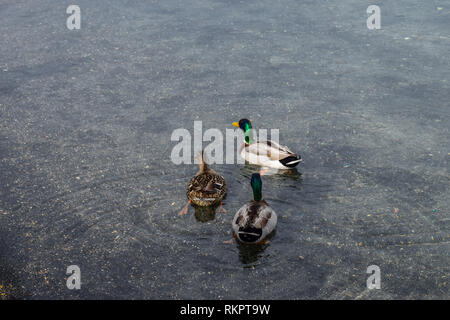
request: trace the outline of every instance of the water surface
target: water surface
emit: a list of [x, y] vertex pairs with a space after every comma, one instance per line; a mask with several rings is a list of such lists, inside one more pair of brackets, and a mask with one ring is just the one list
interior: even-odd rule
[[[70, 31], [65, 26], [67, 2], [41, 1], [0, 1], [0, 281], [6, 298], [237, 299], [306, 299], [449, 298], [449, 122], [450, 7], [442, 1], [381, 1], [382, 29], [367, 30], [367, 5], [348, 1], [258, 1], [194, 0], [188, 5], [183, 1], [77, 1], [82, 11], [82, 30]], [[170, 160], [172, 131], [182, 127], [192, 132], [194, 120], [203, 120], [203, 128], [232, 128], [231, 123], [245, 117], [250, 118], [256, 128], [280, 128], [280, 141], [305, 159], [294, 176], [279, 175], [263, 176], [263, 195], [279, 215], [277, 231], [267, 246], [226, 245], [222, 242], [232, 237], [231, 219], [240, 206], [251, 199], [250, 175], [257, 168], [247, 165], [218, 165], [212, 166], [226, 178], [229, 190], [225, 203], [226, 214], [191, 209], [186, 217], [176, 215], [186, 202], [185, 185], [197, 171], [195, 165], [174, 165]], [[81, 267], [83, 289], [72, 292], [65, 287], [66, 268], [73, 263]], [[381, 268], [382, 290], [366, 289], [367, 267], [374, 264]]]

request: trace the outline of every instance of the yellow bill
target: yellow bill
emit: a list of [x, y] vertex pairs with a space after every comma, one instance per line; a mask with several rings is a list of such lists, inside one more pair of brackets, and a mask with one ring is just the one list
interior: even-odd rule
[[236, 127], [239, 127], [239, 123], [237, 122], [233, 122], [232, 125]]

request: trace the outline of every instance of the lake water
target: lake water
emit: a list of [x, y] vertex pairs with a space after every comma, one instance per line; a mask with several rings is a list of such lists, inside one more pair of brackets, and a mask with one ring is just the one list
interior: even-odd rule
[[[66, 29], [68, 2], [42, 1], [0, 1], [0, 287], [1, 299], [21, 298], [82, 299], [388, 299], [392, 298], [449, 299], [450, 252], [449, 134], [450, 120], [450, 4], [443, 1], [381, 1], [381, 30], [369, 30], [366, 25], [368, 4], [351, 1], [278, 1], [196, 0], [187, 5], [185, 1], [76, 1], [81, 9], [81, 30]], [[173, 130], [183, 127], [193, 133], [194, 121], [202, 121], [204, 128], [226, 129], [241, 118], [250, 118], [255, 128], [280, 129], [280, 142], [303, 156], [296, 173], [263, 176], [263, 196], [279, 216], [277, 230], [268, 244], [256, 246], [222, 243], [232, 237], [231, 220], [237, 210], [252, 197], [249, 176], [259, 168], [249, 165], [212, 165], [227, 180], [226, 214], [190, 208], [187, 216], [176, 215], [186, 202], [185, 186], [198, 169], [193, 165], [173, 165], [170, 156], [175, 143], [170, 140]], [[66, 267], [77, 264], [81, 270], [81, 291], [66, 288]], [[370, 264], [381, 269], [381, 290], [368, 290], [366, 284]]]

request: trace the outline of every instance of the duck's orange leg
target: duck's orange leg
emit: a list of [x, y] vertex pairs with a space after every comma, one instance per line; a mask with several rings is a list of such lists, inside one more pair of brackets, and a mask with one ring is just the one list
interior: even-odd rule
[[266, 239], [264, 239], [260, 241], [255, 243], [255, 244], [260, 245], [264, 245], [269, 243], [270, 241]]
[[236, 239], [236, 234], [233, 234], [233, 237], [230, 239], [226, 241], [223, 241], [224, 244], [232, 244], [234, 239], [235, 237]]
[[189, 200], [185, 206], [178, 214], [180, 216], [182, 215], [186, 215], [188, 212], [188, 207], [191, 202], [191, 200]]
[[219, 213], [223, 213], [224, 214], [228, 212], [226, 210], [223, 206], [222, 201], [220, 201], [220, 206], [218, 211]]

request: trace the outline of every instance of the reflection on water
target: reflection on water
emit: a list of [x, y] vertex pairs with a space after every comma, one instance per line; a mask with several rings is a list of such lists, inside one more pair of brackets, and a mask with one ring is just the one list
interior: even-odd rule
[[193, 205], [193, 206], [195, 210], [195, 217], [197, 221], [202, 222], [207, 222], [212, 220], [215, 218], [215, 214], [218, 207], [219, 206], [197, 206]]
[[240, 262], [244, 265], [244, 268], [254, 267], [259, 258], [261, 257], [265, 250], [269, 245], [270, 244], [245, 244], [238, 241], [239, 258]]
[[[336, 18], [336, 6], [329, 2], [305, 1], [191, 1], [189, 6], [181, 1], [85, 1], [89, 14], [96, 17], [80, 34], [58, 27], [59, 7], [51, 0], [43, 0], [27, 9], [36, 21], [47, 21], [32, 28], [16, 28], [26, 23], [21, 2], [11, 1], [0, 9], [0, 19], [8, 32], [0, 32], [0, 43], [21, 44], [1, 47], [0, 88], [0, 277], [14, 297], [53, 298], [231, 299], [382, 298], [448, 298], [449, 207], [448, 104], [448, 51], [446, 10], [435, 10], [423, 0], [384, 1], [385, 21], [394, 22], [389, 14], [408, 8], [408, 20], [377, 32], [368, 31], [355, 16], [366, 11], [349, 0], [339, 1], [339, 22]], [[232, 236], [231, 220], [238, 209], [252, 198], [250, 176], [262, 168], [250, 165], [213, 165], [214, 169], [227, 180], [226, 214], [216, 213], [216, 208], [190, 208], [189, 214], [181, 217], [176, 214], [186, 203], [186, 184], [198, 170], [197, 165], [173, 165], [171, 133], [179, 127], [192, 132], [194, 120], [202, 120], [205, 128], [229, 129], [231, 122], [247, 117], [260, 128], [280, 128], [280, 141], [303, 156], [303, 162], [294, 170], [269, 171], [263, 175], [263, 196], [278, 215], [277, 235], [265, 246], [222, 244]], [[85, 286], [73, 293], [60, 283], [69, 263], [80, 263]], [[382, 290], [366, 292], [366, 266], [378, 264], [384, 277]], [[110, 14], [111, 4], [120, 15], [119, 21]], [[421, 34], [413, 37], [419, 21]]]
[[276, 232], [276, 229], [268, 235], [265, 242], [261, 244], [249, 244], [241, 242], [238, 240], [236, 240], [237, 243], [237, 247], [239, 251], [239, 259], [242, 264], [244, 268], [249, 268], [254, 267], [258, 265], [257, 263], [259, 259], [263, 256], [264, 251], [269, 247], [272, 240], [275, 236]]
[[240, 168], [241, 173], [243, 176], [250, 177], [254, 173], [259, 172], [262, 177], [267, 176], [279, 176], [289, 178], [295, 180], [300, 179], [302, 174], [298, 170], [297, 168], [289, 169], [280, 169], [264, 167], [260, 167], [246, 162], [246, 164]]

